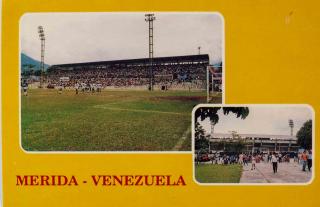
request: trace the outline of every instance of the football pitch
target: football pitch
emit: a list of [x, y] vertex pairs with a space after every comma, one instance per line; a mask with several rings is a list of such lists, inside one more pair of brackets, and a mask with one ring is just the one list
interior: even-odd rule
[[[72, 90], [64, 90], [60, 95], [57, 90], [49, 89], [30, 89], [27, 96], [21, 95], [21, 144], [23, 148], [28, 151], [187, 151], [191, 150], [191, 112], [193, 107], [199, 103], [205, 103], [206, 98], [205, 92], [173, 91], [127, 91], [113, 90], [115, 91], [104, 90], [98, 93], [84, 92], [77, 94]], [[214, 97], [214, 102], [221, 103], [221, 94]]]

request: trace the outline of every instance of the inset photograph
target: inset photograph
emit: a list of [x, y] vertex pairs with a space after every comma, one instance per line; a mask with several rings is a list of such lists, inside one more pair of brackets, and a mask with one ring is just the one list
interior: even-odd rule
[[27, 13], [20, 20], [20, 47], [21, 93], [20, 97], [21, 115], [21, 146], [25, 151], [35, 152], [60, 151], [64, 152], [85, 151], [121, 151], [191, 151], [191, 113], [194, 106], [200, 103], [222, 103], [223, 95], [223, 79], [224, 25], [222, 16], [217, 13], [197, 13], [141, 12], [123, 13]]
[[198, 106], [194, 109], [193, 118], [194, 178], [200, 184], [267, 184], [306, 184], [310, 183], [314, 175], [313, 161], [314, 159], [314, 139], [313, 128], [314, 112], [312, 108], [307, 105], [250, 105], [246, 106], [230, 105], [214, 106], [207, 104]]

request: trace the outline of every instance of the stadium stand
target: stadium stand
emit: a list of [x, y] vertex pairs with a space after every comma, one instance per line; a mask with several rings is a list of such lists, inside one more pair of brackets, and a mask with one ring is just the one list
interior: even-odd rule
[[[106, 61], [79, 63], [54, 65], [48, 68], [46, 81], [47, 85], [54, 86], [62, 85], [65, 87], [73, 87], [77, 84], [100, 84], [104, 88], [131, 88], [138, 87], [147, 88], [150, 80], [150, 62], [149, 58], [144, 58], [142, 59], [134, 59], [122, 60]], [[189, 56], [183, 56], [163, 57], [153, 58], [153, 77], [155, 89], [165, 90], [170, 89], [180, 90], [191, 89], [205, 89], [206, 79], [206, 68], [209, 63], [209, 55], [191, 55]]]

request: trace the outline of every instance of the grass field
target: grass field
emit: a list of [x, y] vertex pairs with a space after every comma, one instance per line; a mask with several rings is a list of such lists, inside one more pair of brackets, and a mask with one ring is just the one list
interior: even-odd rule
[[239, 183], [240, 181], [242, 170], [242, 166], [237, 164], [231, 165], [203, 164], [199, 164], [201, 165], [195, 165], [195, 176], [197, 181], [201, 183]]
[[[180, 150], [184, 151], [191, 150], [191, 113], [192, 109], [196, 104], [205, 102], [205, 92], [174, 92], [168, 91], [164, 92], [158, 91], [103, 91], [100, 93], [80, 93], [76, 95], [74, 91], [63, 91], [62, 94], [58, 94], [57, 90], [39, 89], [29, 90], [28, 96], [21, 95], [21, 116], [22, 146], [25, 150], [32, 151], [176, 151]], [[221, 102], [221, 96], [216, 98], [216, 102]]]

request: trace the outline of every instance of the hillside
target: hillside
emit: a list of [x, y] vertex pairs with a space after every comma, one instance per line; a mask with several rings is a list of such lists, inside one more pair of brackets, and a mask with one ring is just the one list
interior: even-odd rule
[[[40, 62], [40, 61], [34, 59], [27, 55], [23, 53], [21, 53], [21, 65], [20, 67], [22, 72], [23, 72], [29, 69], [29, 68], [33, 68], [34, 71], [39, 70]], [[45, 64], [45, 71], [50, 65]]]

